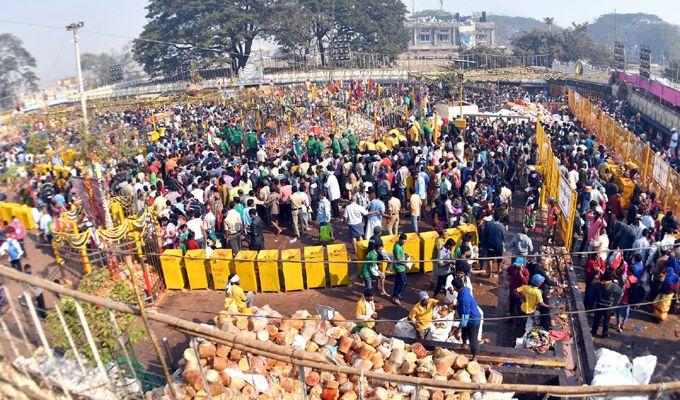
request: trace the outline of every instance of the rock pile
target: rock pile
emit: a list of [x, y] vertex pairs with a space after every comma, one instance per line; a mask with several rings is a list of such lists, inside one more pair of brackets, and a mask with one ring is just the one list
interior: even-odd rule
[[[350, 366], [363, 371], [372, 371], [470, 383], [502, 383], [502, 375], [489, 367], [484, 367], [465, 356], [443, 348], [428, 351], [420, 342], [410, 345], [399, 339], [384, 337], [366, 326], [360, 329], [353, 323], [345, 321], [339, 313], [331, 320], [324, 320], [303, 310], [295, 313], [289, 318], [283, 318], [275, 311], [266, 306], [257, 310], [252, 317], [233, 316], [223, 311], [215, 319], [216, 325], [223, 331], [242, 335], [251, 339], [318, 353], [342, 366]], [[377, 381], [341, 373], [321, 372], [307, 368], [301, 369], [288, 363], [243, 352], [225, 345], [203, 341], [198, 346], [198, 358], [193, 347], [187, 349], [176, 373], [176, 387], [179, 399], [205, 399], [209, 390], [212, 399], [256, 399], [260, 400], [289, 399], [302, 399], [304, 390], [308, 399], [331, 400], [357, 400], [361, 394], [363, 398], [381, 400], [410, 398], [415, 390], [413, 386]], [[470, 393], [419, 388], [419, 398], [438, 400], [470, 399]], [[168, 387], [147, 393], [147, 399], [170, 399]]]

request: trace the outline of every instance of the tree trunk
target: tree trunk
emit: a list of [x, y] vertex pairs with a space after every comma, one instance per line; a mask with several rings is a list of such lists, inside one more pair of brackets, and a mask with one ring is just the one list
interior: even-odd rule
[[321, 60], [321, 67], [326, 66], [325, 47], [323, 43], [323, 34], [321, 37], [317, 36], [317, 41], [318, 45], [317, 45], [319, 52]]
[[245, 67], [249, 59], [251, 52], [253, 39], [247, 39], [243, 46], [239, 45], [240, 46], [234, 46], [231, 48], [232, 56], [235, 57], [235, 72], [237, 72], [241, 69]]

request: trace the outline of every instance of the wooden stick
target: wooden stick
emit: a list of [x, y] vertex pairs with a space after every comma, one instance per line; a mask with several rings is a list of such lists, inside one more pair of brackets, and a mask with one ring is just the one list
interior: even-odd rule
[[[438, 380], [366, 371], [363, 376], [378, 380], [451, 390], [464, 391], [485, 391], [535, 393], [547, 393], [555, 395], [588, 395], [606, 393], [626, 394], [639, 393], [675, 392], [680, 391], [680, 381], [641, 385], [595, 386], [561, 386], [514, 384], [480, 384]], [[249, 339], [222, 331], [213, 327], [208, 327], [164, 314], [146, 311], [146, 318], [168, 325], [193, 331], [195, 335], [211, 340], [220, 339], [230, 344], [247, 346], [251, 353], [280, 357], [287, 356], [290, 363], [316, 369], [359, 376], [361, 371], [355, 368], [338, 366], [330, 363], [321, 355]], [[26, 283], [68, 296], [123, 312], [140, 315], [139, 310], [112, 300], [78, 292], [40, 278], [22, 273], [4, 266], [0, 266], [0, 276]]]

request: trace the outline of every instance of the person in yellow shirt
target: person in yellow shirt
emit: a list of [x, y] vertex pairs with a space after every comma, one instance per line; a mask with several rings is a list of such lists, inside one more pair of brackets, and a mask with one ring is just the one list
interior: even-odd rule
[[376, 150], [381, 154], [387, 153], [387, 152], [389, 149], [387, 145], [382, 141], [378, 141], [375, 145]]
[[374, 297], [373, 293], [371, 289], [366, 289], [361, 297], [357, 302], [356, 307], [356, 319], [358, 320], [365, 321], [359, 324], [372, 329], [375, 325], [374, 321], [377, 317], [377, 312], [381, 310], [383, 307], [374, 303]]
[[253, 292], [245, 293], [243, 289], [240, 286], [240, 277], [236, 274], [230, 274], [226, 287], [225, 310], [234, 313], [252, 314], [252, 309], [251, 309], [254, 300], [254, 296]]
[[[539, 288], [544, 284], [545, 279], [542, 275], [534, 274], [531, 279], [531, 285], [524, 285], [516, 289], [518, 296], [522, 299], [521, 310], [528, 318], [530, 320], [535, 323], [537, 315], [536, 311], [538, 306], [546, 308], [550, 308], [544, 301], [541, 289]], [[527, 327], [533, 326], [527, 320]]]
[[416, 125], [417, 123], [416, 121], [409, 129], [409, 136], [412, 145], [418, 144], [420, 141], [420, 128]]
[[413, 306], [408, 318], [410, 322], [412, 322], [416, 329], [418, 337], [421, 340], [425, 338], [429, 332], [432, 322], [433, 308], [439, 303], [436, 299], [431, 299], [426, 291], [419, 291], [419, 302]]

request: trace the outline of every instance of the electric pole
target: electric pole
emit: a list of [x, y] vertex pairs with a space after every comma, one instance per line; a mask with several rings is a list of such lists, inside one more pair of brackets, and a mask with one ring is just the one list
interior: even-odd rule
[[[84, 27], [84, 22], [72, 23], [66, 26], [66, 29], [73, 32], [73, 40], [76, 60], [77, 74], [82, 115], [83, 115], [83, 137], [89, 134], [89, 127], [86, 100], [84, 89], [81, 66], [80, 54], [78, 42], [78, 30]], [[106, 228], [113, 229], [113, 223], [110, 211], [108, 197], [108, 191], [102, 173], [100, 162], [98, 158], [91, 158], [93, 176], [99, 183], [102, 195], [101, 199], [104, 215], [104, 221]], [[174, 395], [174, 389], [171, 389], [173, 393]]]
[[78, 22], [76, 23], [72, 23], [66, 26], [66, 29], [73, 32], [73, 40], [75, 51], [77, 74], [82, 115], [83, 115], [83, 124], [84, 133], [87, 134], [89, 129], [86, 101], [82, 76], [81, 64], [78, 40], [78, 30], [84, 27], [84, 22]]

